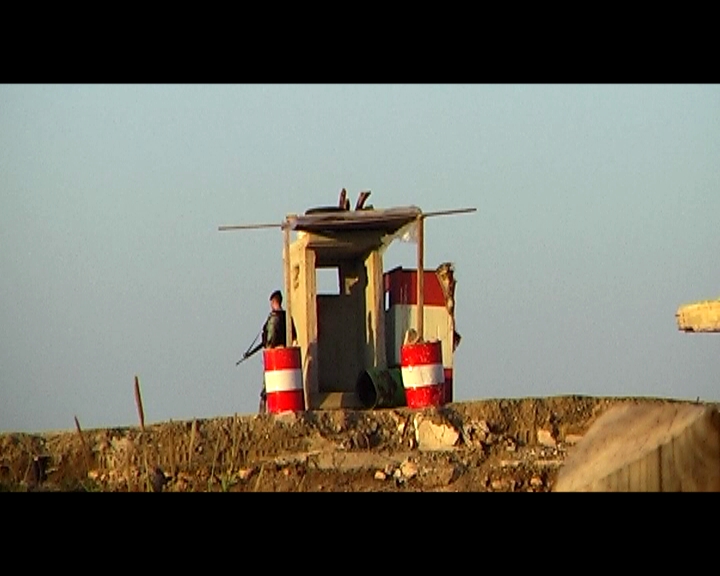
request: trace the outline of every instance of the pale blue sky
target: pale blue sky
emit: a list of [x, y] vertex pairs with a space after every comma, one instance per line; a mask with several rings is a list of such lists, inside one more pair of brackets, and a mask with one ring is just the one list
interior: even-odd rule
[[[427, 221], [426, 265], [431, 268], [448, 259], [456, 263], [458, 330], [464, 338], [455, 356], [456, 400], [569, 394], [665, 396], [719, 401], [720, 335], [680, 333], [673, 314], [682, 303], [720, 297], [720, 89], [714, 85], [157, 85], [1, 85], [0, 100], [0, 431], [37, 431], [72, 428], [75, 414], [85, 428], [136, 425], [132, 378], [140, 377], [147, 422], [255, 413], [262, 374], [262, 356], [234, 366], [267, 317], [269, 292], [282, 285], [281, 232], [217, 232], [218, 225], [280, 221], [286, 213], [334, 203], [344, 186], [353, 200], [367, 188], [376, 207], [416, 204], [425, 211], [476, 206], [477, 213]], [[394, 244], [386, 255], [386, 268], [415, 265], [414, 245]]]

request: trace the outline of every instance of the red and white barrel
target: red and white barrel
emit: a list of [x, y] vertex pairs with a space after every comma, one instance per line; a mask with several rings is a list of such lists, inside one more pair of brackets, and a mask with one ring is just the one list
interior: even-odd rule
[[[417, 270], [410, 270], [399, 267], [384, 273], [384, 288], [387, 301], [386, 317], [390, 320], [392, 328], [388, 336], [391, 340], [392, 351], [387, 360], [393, 364], [402, 364], [398, 354], [401, 350], [406, 332], [410, 327], [414, 326], [417, 318]], [[424, 275], [424, 336], [441, 340], [445, 385], [445, 404], [453, 402], [454, 379], [453, 375], [454, 353], [453, 345], [454, 335], [454, 324], [448, 310], [444, 292], [438, 277], [434, 271], [425, 270]]]
[[288, 411], [305, 411], [301, 364], [301, 353], [299, 347], [282, 347], [276, 348], [264, 349], [263, 354], [267, 412], [276, 413]]
[[401, 371], [407, 406], [411, 408], [422, 408], [432, 406], [440, 406], [446, 403], [446, 395], [445, 376], [442, 358], [442, 347], [440, 341], [436, 341], [403, 345], [401, 349]]

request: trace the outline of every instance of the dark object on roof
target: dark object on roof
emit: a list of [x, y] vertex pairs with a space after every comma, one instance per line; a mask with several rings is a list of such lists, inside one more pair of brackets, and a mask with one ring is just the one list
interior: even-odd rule
[[347, 192], [345, 188], [343, 188], [340, 194], [338, 206], [340, 210], [349, 210], [349, 200], [347, 196]]
[[355, 207], [355, 210], [359, 210], [363, 209], [363, 207], [368, 197], [370, 196], [371, 192], [369, 191], [362, 191], [359, 196], [358, 200]]

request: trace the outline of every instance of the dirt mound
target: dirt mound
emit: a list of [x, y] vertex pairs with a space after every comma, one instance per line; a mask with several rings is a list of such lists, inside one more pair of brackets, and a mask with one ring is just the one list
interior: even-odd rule
[[678, 402], [671, 399], [566, 397], [490, 400], [449, 404], [441, 408], [420, 410], [400, 409], [364, 411], [341, 410], [229, 417], [157, 424], [140, 428], [101, 429], [40, 435], [10, 434], [0, 435], [0, 490], [47, 491], [466, 491], [549, 491], [567, 454], [597, 418], [609, 408], [622, 403]]

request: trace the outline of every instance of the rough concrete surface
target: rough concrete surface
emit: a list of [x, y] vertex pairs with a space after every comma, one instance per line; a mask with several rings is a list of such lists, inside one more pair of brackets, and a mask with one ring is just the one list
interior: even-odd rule
[[306, 492], [386, 491], [511, 492], [550, 492], [562, 463], [594, 422], [613, 405], [679, 402], [673, 399], [568, 397], [501, 399], [453, 403], [440, 408], [413, 410], [407, 408], [366, 411], [342, 410], [223, 417], [185, 422], [157, 423], [141, 428], [100, 429], [44, 434], [0, 434], [0, 491], [149, 491], [182, 492], [226, 491], [230, 492], [277, 491]]

